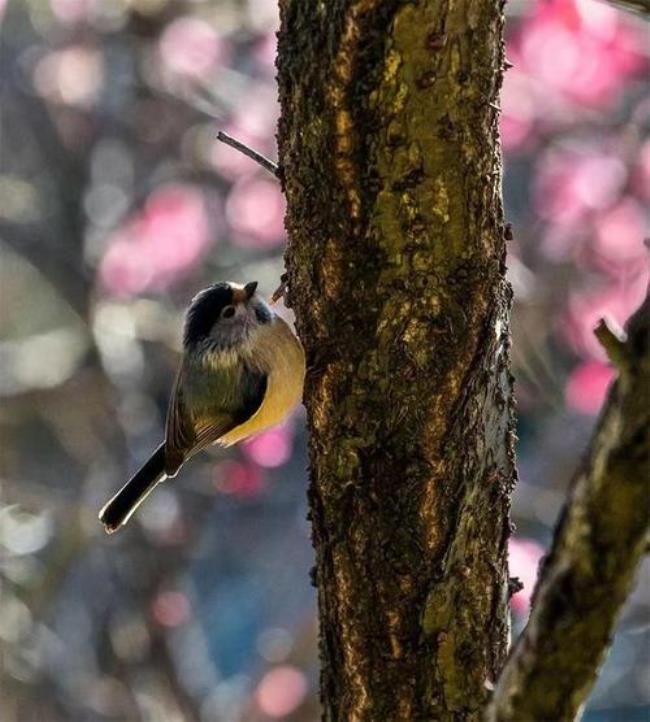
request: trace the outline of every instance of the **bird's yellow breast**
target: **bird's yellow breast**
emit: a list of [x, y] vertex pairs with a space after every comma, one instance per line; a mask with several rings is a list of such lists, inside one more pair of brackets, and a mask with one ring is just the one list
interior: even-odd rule
[[248, 348], [242, 353], [248, 356], [251, 364], [267, 374], [267, 386], [265, 396], [258, 410], [246, 421], [221, 437], [218, 443], [227, 446], [231, 445], [247, 437], [269, 428], [281, 422], [301, 400], [305, 373], [305, 360], [303, 348], [300, 342], [283, 319], [276, 317], [271, 323], [260, 328], [256, 333]]

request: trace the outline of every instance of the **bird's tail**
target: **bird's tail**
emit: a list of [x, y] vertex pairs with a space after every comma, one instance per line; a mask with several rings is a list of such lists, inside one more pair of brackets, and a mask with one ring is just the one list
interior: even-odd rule
[[99, 518], [107, 533], [111, 534], [124, 525], [142, 502], [151, 492], [157, 484], [166, 477], [164, 470], [165, 462], [165, 444], [163, 443], [156, 450], [149, 459], [133, 477], [114, 495], [100, 511]]

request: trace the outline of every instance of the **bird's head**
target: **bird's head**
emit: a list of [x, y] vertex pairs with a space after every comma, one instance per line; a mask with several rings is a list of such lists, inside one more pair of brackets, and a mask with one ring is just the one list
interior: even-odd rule
[[260, 326], [269, 323], [273, 317], [273, 313], [263, 299], [256, 294], [257, 282], [252, 282], [242, 285], [231, 282], [221, 282], [213, 285], [199, 292], [192, 301], [186, 316], [184, 335], [184, 348], [190, 350], [203, 347], [212, 351], [228, 351], [247, 340], [251, 334]]

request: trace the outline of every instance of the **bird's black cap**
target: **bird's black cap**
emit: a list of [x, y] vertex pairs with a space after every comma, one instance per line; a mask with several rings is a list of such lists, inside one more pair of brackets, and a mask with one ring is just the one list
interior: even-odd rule
[[234, 303], [234, 291], [229, 283], [218, 283], [198, 293], [193, 299], [186, 316], [184, 335], [184, 346], [191, 346], [205, 338], [209, 333], [224, 307]]

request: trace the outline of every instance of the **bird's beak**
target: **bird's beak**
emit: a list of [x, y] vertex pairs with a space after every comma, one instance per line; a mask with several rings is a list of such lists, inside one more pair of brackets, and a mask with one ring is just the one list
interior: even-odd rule
[[250, 300], [254, 294], [258, 285], [257, 281], [248, 283], [244, 286], [244, 290], [247, 300]]

